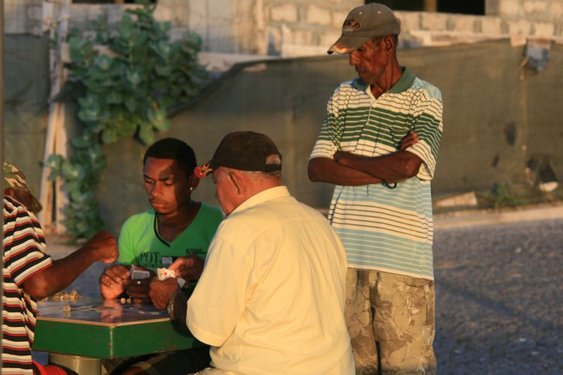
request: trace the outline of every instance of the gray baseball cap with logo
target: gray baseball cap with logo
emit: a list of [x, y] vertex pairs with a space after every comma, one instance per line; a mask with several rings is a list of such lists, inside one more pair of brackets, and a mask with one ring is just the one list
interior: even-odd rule
[[354, 8], [347, 16], [342, 27], [342, 34], [338, 40], [330, 47], [327, 53], [331, 54], [335, 52], [341, 54], [350, 52], [360, 47], [366, 42], [372, 38], [390, 35], [398, 35], [401, 29], [400, 22], [391, 9], [382, 4], [376, 3], [371, 3]]

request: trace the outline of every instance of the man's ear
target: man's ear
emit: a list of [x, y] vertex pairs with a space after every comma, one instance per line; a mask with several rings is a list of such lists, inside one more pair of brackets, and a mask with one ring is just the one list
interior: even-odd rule
[[395, 42], [394, 38], [390, 36], [387, 36], [383, 38], [383, 48], [388, 52], [393, 50], [395, 46]]
[[229, 177], [232, 181], [235, 187], [238, 194], [242, 194], [244, 192], [245, 188], [245, 181], [243, 173], [240, 172], [236, 170], [232, 170], [227, 173], [229, 173]]

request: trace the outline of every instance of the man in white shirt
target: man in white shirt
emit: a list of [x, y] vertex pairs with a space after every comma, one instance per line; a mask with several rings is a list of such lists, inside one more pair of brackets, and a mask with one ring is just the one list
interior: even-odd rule
[[162, 289], [168, 290], [169, 300], [152, 301], [159, 307], [167, 306], [173, 318], [184, 323], [198, 340], [211, 345], [211, 366], [199, 374], [355, 374], [349, 337], [344, 318], [346, 259], [342, 244], [324, 216], [313, 209], [295, 200], [281, 182], [281, 155], [273, 141], [263, 134], [245, 131], [229, 133], [220, 143], [211, 161], [197, 170], [201, 177], [212, 174], [218, 200], [226, 216], [216, 233], [210, 248], [203, 273], [187, 304], [182, 293], [178, 293], [174, 280], [152, 282], [151, 290], [156, 295], [162, 295]]

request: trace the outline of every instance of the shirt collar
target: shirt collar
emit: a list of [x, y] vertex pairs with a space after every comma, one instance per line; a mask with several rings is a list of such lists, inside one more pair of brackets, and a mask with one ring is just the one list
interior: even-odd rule
[[239, 213], [250, 208], [258, 205], [267, 201], [283, 197], [289, 197], [290, 195], [288, 190], [286, 186], [278, 186], [271, 188], [267, 189], [251, 197], [244, 202], [231, 212], [231, 214]]
[[[400, 93], [405, 91], [409, 89], [412, 85], [416, 77], [410, 70], [409, 68], [405, 67], [401, 67], [403, 73], [400, 79], [385, 93]], [[352, 81], [352, 86], [362, 91], [366, 91], [370, 88], [364, 82], [361, 78], [357, 78]]]

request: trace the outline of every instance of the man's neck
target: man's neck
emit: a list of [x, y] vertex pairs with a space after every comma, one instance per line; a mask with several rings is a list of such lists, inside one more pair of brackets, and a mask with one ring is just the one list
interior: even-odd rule
[[173, 213], [167, 214], [157, 214], [157, 224], [159, 235], [168, 242], [171, 242], [191, 224], [197, 215], [198, 212], [201, 205], [199, 202], [194, 202], [190, 200], [190, 201]]
[[401, 68], [397, 61], [392, 61], [388, 66], [387, 70], [382, 76], [380, 80], [376, 84], [372, 84], [370, 87], [371, 92], [376, 99], [384, 93], [388, 91], [400, 80], [403, 73]]

